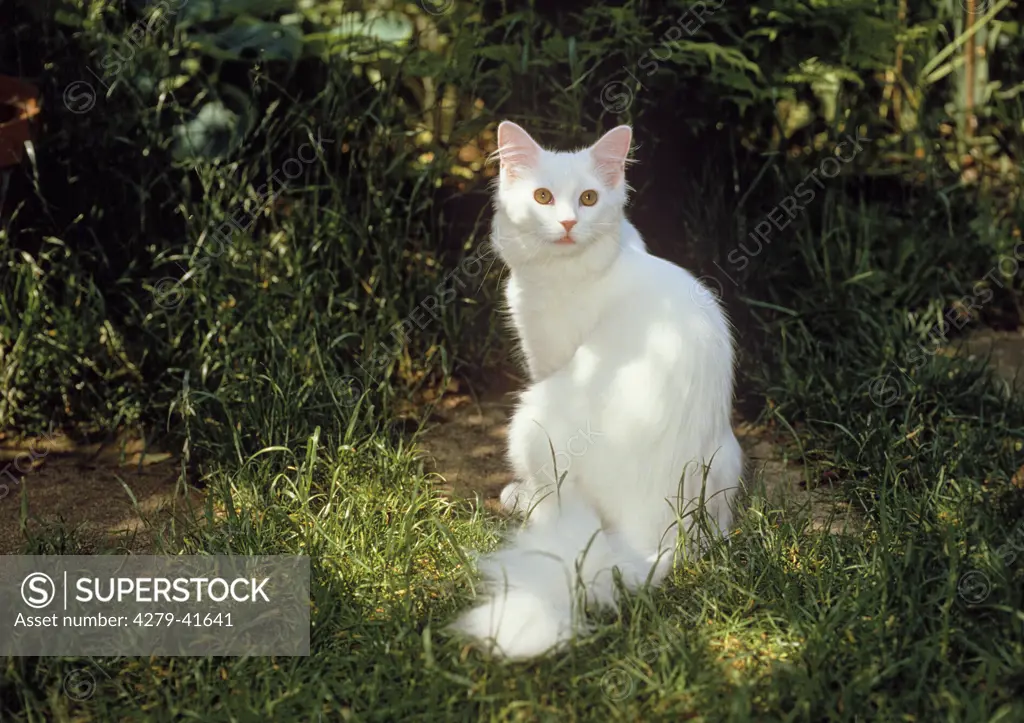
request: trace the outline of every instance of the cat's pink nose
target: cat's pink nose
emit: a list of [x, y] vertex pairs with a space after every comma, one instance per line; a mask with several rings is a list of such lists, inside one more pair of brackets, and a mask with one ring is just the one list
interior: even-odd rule
[[575, 220], [565, 220], [560, 222], [563, 227], [568, 234], [576, 224], [578, 222]]

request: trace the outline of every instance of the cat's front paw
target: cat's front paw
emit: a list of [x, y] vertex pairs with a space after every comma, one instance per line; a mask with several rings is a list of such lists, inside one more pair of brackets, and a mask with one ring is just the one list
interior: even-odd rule
[[508, 515], [525, 514], [527, 507], [527, 496], [520, 483], [513, 482], [505, 486], [500, 495], [500, 503], [502, 510]]

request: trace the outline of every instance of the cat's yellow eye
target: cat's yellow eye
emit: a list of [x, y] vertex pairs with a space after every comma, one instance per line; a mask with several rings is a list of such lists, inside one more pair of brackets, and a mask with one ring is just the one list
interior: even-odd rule
[[592, 190], [587, 190], [582, 193], [580, 197], [580, 203], [585, 206], [589, 207], [595, 205], [598, 199], [598, 195], [596, 191]]
[[535, 190], [534, 197], [537, 202], [543, 205], [547, 205], [553, 203], [553, 197], [551, 192], [545, 188]]

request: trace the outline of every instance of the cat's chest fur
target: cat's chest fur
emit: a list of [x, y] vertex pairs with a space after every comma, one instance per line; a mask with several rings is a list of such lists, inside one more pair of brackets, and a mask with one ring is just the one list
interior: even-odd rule
[[571, 289], [526, 285], [512, 273], [506, 288], [506, 298], [509, 312], [527, 360], [531, 377], [534, 382], [541, 380], [566, 365], [600, 322], [608, 300], [595, 285], [575, 286]]

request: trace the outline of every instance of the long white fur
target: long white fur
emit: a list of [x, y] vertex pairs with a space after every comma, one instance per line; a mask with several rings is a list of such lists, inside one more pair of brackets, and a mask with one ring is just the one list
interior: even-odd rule
[[[587, 628], [583, 612], [587, 605], [616, 605], [613, 567], [627, 589], [660, 582], [671, 569], [680, 519], [702, 503], [711, 522], [724, 534], [732, 523], [732, 501], [742, 470], [742, 453], [731, 427], [734, 352], [730, 326], [716, 298], [686, 270], [649, 254], [639, 234], [623, 213], [627, 198], [625, 167], [633, 135], [627, 125], [611, 130], [589, 149], [566, 153], [543, 150], [520, 126], [504, 121], [498, 133], [501, 160], [492, 241], [508, 266], [507, 303], [532, 380], [522, 395], [510, 425], [508, 455], [517, 480], [501, 493], [507, 511], [529, 512], [528, 520], [503, 550], [483, 558], [478, 565], [485, 581], [483, 601], [456, 621], [455, 629], [491, 646], [494, 653], [511, 658], [530, 658], [558, 648]], [[555, 200], [543, 206], [533, 198], [537, 188], [548, 188]], [[598, 202], [587, 208], [578, 199], [586, 190], [597, 190]], [[571, 244], [555, 242], [567, 235], [562, 221], [574, 221]]]

